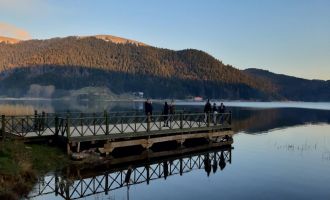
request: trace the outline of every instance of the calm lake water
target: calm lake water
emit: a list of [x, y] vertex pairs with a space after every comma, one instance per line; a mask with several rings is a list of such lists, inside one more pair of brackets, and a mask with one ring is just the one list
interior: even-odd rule
[[[40, 177], [40, 181], [30, 195], [31, 199], [63, 199], [62, 195], [56, 194], [56, 187], [70, 181], [68, 194], [71, 198], [84, 199], [184, 199], [190, 200], [211, 199], [330, 199], [330, 103], [256, 103], [226, 102], [227, 107], [233, 112], [233, 129], [236, 133], [233, 138], [232, 148], [221, 148], [213, 147], [196, 150], [195, 147], [186, 147], [192, 150], [184, 155], [174, 155], [146, 161], [139, 161], [117, 166], [108, 165], [96, 168], [84, 169], [64, 169], [59, 172], [51, 172], [44, 177]], [[0, 106], [7, 112], [33, 112], [34, 109], [50, 111], [65, 111], [67, 107], [72, 105], [74, 110], [95, 112], [105, 110], [137, 110], [142, 109], [141, 103], [108, 103], [93, 105], [88, 103], [76, 104], [68, 102], [51, 102], [47, 101], [37, 102], [9, 102], [1, 101]], [[194, 110], [202, 110], [203, 108], [200, 103], [182, 103], [178, 103], [177, 109]], [[130, 177], [130, 184], [120, 184], [118, 177], [125, 177], [131, 167], [136, 169]], [[146, 169], [150, 170], [151, 181], [146, 181]], [[106, 175], [108, 184], [112, 191], [106, 191]], [[156, 109], [160, 109], [160, 105], [155, 104]], [[182, 170], [180, 174], [180, 162]]]

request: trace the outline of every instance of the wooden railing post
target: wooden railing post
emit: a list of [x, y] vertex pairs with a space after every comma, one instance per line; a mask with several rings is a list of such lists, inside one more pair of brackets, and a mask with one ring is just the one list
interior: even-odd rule
[[109, 133], [109, 123], [108, 114], [106, 110], [104, 112], [104, 116], [105, 120], [106, 130], [105, 134], [108, 135]]
[[80, 113], [80, 121], [81, 131], [80, 129], [81, 133], [78, 134], [83, 135], [84, 131], [83, 130], [83, 124], [84, 126], [83, 120], [83, 116], [84, 118], [83, 113]]
[[97, 114], [93, 113], [93, 135], [96, 135], [96, 115]]
[[70, 117], [68, 113], [66, 118], [67, 124], [66, 130], [67, 136], [67, 154], [70, 155], [71, 153], [70, 138]]
[[34, 112], [34, 130], [37, 131], [38, 129], [38, 112], [36, 109]]
[[58, 136], [59, 134], [59, 119], [57, 115], [55, 117], [55, 136]]
[[229, 119], [228, 122], [230, 126], [232, 122], [232, 112], [230, 110], [229, 115]]
[[41, 130], [44, 131], [45, 127], [45, 113], [46, 112], [42, 111], [41, 122]]
[[6, 135], [5, 128], [5, 115], [2, 115], [1, 118], [1, 134], [3, 141], [5, 138], [5, 133]]
[[180, 116], [180, 129], [183, 129], [183, 113], [181, 111]]
[[151, 118], [149, 113], [148, 112], [147, 119], [147, 132], [151, 131], [150, 130], [150, 124]]

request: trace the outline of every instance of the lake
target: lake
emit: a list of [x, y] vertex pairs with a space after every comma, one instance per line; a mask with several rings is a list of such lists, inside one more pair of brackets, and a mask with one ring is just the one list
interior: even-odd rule
[[[213, 147], [196, 150], [195, 146], [187, 146], [190, 151], [183, 155], [177, 156], [173, 155], [146, 161], [133, 161], [128, 164], [112, 166], [101, 166], [97, 168], [77, 169], [64, 169], [59, 172], [50, 172], [45, 177], [41, 177], [39, 182], [29, 196], [33, 199], [64, 199], [54, 190], [61, 184], [70, 181], [70, 189], [68, 193], [71, 199], [190, 199], [283, 199], [330, 199], [330, 103], [274, 102], [267, 103], [237, 102], [224, 102], [228, 109], [233, 112], [233, 129], [235, 133], [231, 148], [221, 148]], [[100, 112], [105, 109], [110, 110], [141, 110], [143, 107], [141, 102], [110, 102], [100, 103], [82, 102], [78, 103], [54, 101], [0, 101], [0, 107], [8, 114], [31, 114], [34, 110], [52, 112], [66, 111], [70, 108], [75, 111], [88, 112]], [[177, 109], [201, 111], [203, 103], [189, 102], [177, 102]], [[129, 184], [120, 184], [118, 177], [124, 177], [132, 167], [135, 169], [130, 177]], [[150, 180], [146, 181], [146, 170], [149, 170]], [[162, 105], [155, 103], [155, 109], [160, 109]], [[67, 171], [71, 172], [68, 180]], [[109, 187], [105, 187], [106, 181]]]

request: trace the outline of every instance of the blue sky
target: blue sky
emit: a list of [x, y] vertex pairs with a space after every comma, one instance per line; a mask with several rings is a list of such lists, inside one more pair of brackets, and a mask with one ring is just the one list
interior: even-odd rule
[[330, 0], [161, 0], [44, 0], [0, 0], [0, 35], [39, 39], [75, 35], [109, 34], [137, 40], [154, 46], [176, 50], [190, 48], [203, 50], [226, 63], [241, 69], [252, 67], [266, 69], [278, 73], [282, 73], [306, 78], [330, 80]]

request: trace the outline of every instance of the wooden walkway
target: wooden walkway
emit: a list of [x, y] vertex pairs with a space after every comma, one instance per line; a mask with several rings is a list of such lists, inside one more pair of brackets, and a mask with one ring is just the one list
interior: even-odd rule
[[[93, 142], [91, 143], [101, 142], [104, 148], [102, 150], [106, 153], [110, 153], [114, 148], [119, 147], [137, 145], [141, 145], [146, 148], [150, 148], [155, 143], [175, 140], [182, 144], [187, 139], [199, 137], [211, 139], [217, 137], [227, 137], [232, 135], [231, 128], [231, 113], [214, 114], [194, 113], [181, 112], [173, 115], [161, 115], [160, 113], [150, 116], [146, 116], [141, 113], [123, 112], [111, 113], [105, 112], [91, 114], [73, 113], [37, 114], [30, 116], [1, 116], [1, 138], [12, 137], [28, 141], [36, 139], [51, 138], [59, 139], [67, 143], [67, 151], [71, 154], [73, 147], [78, 153], [80, 150], [80, 143]], [[210, 133], [214, 133], [213, 135], [207, 134], [195, 134], [198, 133]]]

